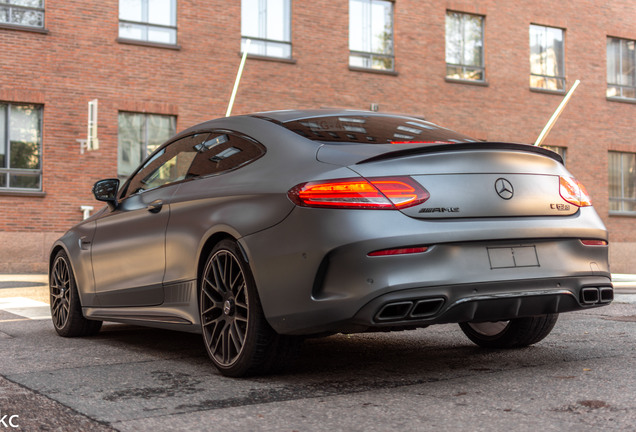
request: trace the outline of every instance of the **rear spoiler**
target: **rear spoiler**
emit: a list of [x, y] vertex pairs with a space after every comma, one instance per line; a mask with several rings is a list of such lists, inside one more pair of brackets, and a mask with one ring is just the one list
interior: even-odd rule
[[497, 142], [470, 142], [467, 143], [440, 144], [403, 149], [388, 152], [365, 159], [356, 163], [357, 165], [384, 160], [422, 154], [448, 152], [471, 150], [500, 150], [521, 151], [531, 153], [537, 153], [551, 158], [562, 164], [563, 160], [561, 156], [550, 150], [541, 147], [525, 144]]

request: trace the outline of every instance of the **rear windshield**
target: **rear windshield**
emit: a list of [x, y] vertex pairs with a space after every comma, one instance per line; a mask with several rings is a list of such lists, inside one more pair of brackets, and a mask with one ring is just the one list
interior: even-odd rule
[[388, 144], [421, 143], [434, 144], [476, 142], [474, 139], [426, 121], [408, 117], [381, 115], [339, 115], [335, 116], [314, 117], [285, 122], [281, 125], [306, 138], [331, 144], [343, 143]]

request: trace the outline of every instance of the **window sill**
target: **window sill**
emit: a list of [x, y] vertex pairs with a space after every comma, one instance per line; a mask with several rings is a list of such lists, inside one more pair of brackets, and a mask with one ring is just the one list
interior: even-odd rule
[[464, 84], [477, 86], [488, 87], [489, 85], [490, 84], [486, 81], [474, 80], [461, 79], [445, 77], [445, 81], [449, 83], [460, 84]]
[[631, 104], [636, 104], [636, 99], [627, 98], [615, 97], [606, 97], [607, 100], [613, 102], [617, 102]]
[[125, 44], [142, 46], [149, 47], [166, 49], [177, 50], [182, 50], [180, 45], [145, 41], [132, 39], [120, 38], [115, 39], [118, 43]]
[[628, 217], [636, 217], [636, 212], [620, 211], [609, 211], [609, 216]]
[[0, 23], [0, 29], [14, 30], [30, 32], [34, 33], [47, 34], [49, 33], [49, 30], [43, 28], [27, 26], [14, 24], [4, 23]]
[[46, 193], [42, 191], [14, 190], [9, 189], [5, 190], [0, 188], [0, 196], [10, 196], [27, 197], [31, 197], [42, 198], [46, 196]]
[[530, 87], [529, 89], [531, 92], [547, 94], [558, 95], [564, 96], [567, 92], [564, 90], [555, 90], [539, 88]]
[[359, 72], [363, 72], [375, 74], [387, 75], [394, 76], [398, 76], [398, 72], [394, 70], [386, 70], [378, 69], [364, 68], [352, 66], [348, 66], [350, 71]]
[[[297, 63], [296, 59], [292, 58], [277, 57], [252, 54], [247, 53], [247, 58], [249, 59], [267, 61], [283, 63], [291, 64], [295, 64]], [[243, 54], [244, 53], [239, 52], [239, 53], [240, 58]]]

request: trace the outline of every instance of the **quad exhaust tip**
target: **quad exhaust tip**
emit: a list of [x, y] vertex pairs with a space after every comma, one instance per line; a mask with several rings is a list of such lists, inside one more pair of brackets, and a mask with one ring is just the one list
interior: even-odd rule
[[395, 302], [391, 302], [382, 306], [374, 318], [376, 322], [385, 322], [405, 320], [413, 320], [430, 317], [436, 315], [446, 300], [441, 298], [432, 298], [418, 299]]
[[586, 304], [584, 305], [602, 304], [610, 303], [614, 298], [614, 291], [612, 287], [586, 287], [581, 289], [580, 298], [581, 296], [581, 303]]

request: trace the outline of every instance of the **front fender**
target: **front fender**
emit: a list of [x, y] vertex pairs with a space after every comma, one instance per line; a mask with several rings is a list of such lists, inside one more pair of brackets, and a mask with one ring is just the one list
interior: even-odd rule
[[49, 263], [49, 275], [56, 255], [60, 250], [64, 250], [69, 258], [72, 272], [75, 278], [77, 289], [82, 307], [97, 306], [98, 302], [95, 295], [95, 286], [93, 274], [90, 248], [95, 232], [95, 221], [90, 221], [78, 225], [68, 231], [54, 243], [51, 249]]

